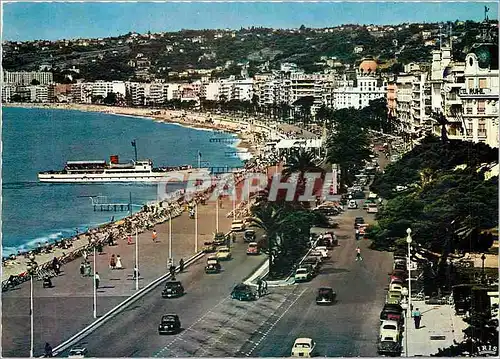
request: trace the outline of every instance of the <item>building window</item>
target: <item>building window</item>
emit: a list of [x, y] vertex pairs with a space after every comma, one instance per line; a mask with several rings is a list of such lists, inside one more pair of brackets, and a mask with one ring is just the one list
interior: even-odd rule
[[473, 125], [472, 121], [469, 121], [467, 124], [466, 128], [467, 136], [472, 136], [473, 130]]
[[471, 115], [473, 112], [473, 111], [472, 107], [466, 107], [466, 114], [467, 114]]
[[468, 81], [468, 87], [469, 89], [474, 88], [474, 80], [473, 78], [469, 78]]
[[484, 114], [485, 112], [485, 100], [478, 100], [478, 104], [477, 113], [480, 114]]
[[482, 89], [486, 89], [487, 87], [487, 79], [485, 78], [479, 78], [479, 88]]
[[486, 124], [484, 123], [479, 123], [478, 126], [478, 136], [482, 137], [486, 137]]

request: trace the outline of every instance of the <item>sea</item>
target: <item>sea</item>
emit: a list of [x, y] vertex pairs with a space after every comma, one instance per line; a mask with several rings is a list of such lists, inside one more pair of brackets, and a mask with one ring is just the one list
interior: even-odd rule
[[[152, 160], [155, 166], [197, 165], [199, 152], [203, 165], [212, 167], [223, 166], [239, 167], [249, 155], [236, 150], [238, 142], [236, 135], [216, 131], [196, 129], [175, 124], [164, 123], [146, 118], [70, 110], [3, 107], [2, 119], [2, 236], [3, 256], [34, 248], [39, 244], [69, 237], [93, 227], [127, 216], [127, 212], [106, 212], [94, 211], [89, 197], [105, 196], [109, 203], [128, 203], [131, 195], [134, 211], [140, 210], [140, 206], [157, 199], [157, 187], [153, 184], [142, 183], [84, 184], [57, 184], [39, 183], [37, 172], [49, 170], [61, 170], [67, 160], [109, 160], [109, 155], [118, 155], [121, 163], [135, 157], [131, 142], [135, 139], [139, 159], [147, 158]], [[215, 137], [233, 138], [234, 141], [209, 141]]]

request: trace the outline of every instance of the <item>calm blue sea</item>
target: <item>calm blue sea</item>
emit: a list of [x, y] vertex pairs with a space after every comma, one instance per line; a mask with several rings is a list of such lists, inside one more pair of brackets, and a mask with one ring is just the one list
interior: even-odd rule
[[228, 152], [234, 151], [234, 144], [212, 142], [208, 139], [218, 136], [228, 137], [230, 135], [188, 128], [173, 124], [165, 124], [142, 118], [76, 111], [41, 109], [3, 108], [3, 121], [2, 213], [3, 255], [34, 247], [40, 242], [50, 241], [74, 235], [77, 227], [80, 231], [110, 221], [113, 214], [116, 219], [126, 216], [124, 212], [94, 212], [88, 196], [104, 195], [111, 202], [128, 202], [130, 192], [133, 204], [143, 204], [156, 198], [156, 186], [149, 184], [43, 184], [38, 182], [37, 175], [38, 171], [62, 169], [67, 160], [109, 160], [109, 155], [118, 154], [121, 161], [135, 158], [131, 140], [136, 139], [139, 158], [151, 158], [156, 166], [164, 166], [190, 164], [196, 166], [199, 150], [202, 154], [202, 160], [209, 162], [209, 166], [241, 166], [240, 158], [228, 156]]

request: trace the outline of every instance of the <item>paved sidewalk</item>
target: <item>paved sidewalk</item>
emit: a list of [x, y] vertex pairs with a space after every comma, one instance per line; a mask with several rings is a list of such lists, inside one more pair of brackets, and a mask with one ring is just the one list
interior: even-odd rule
[[422, 314], [421, 324], [419, 329], [415, 329], [413, 319], [410, 319], [408, 327], [408, 355], [406, 355], [406, 338], [403, 337], [403, 352], [402, 356], [429, 356], [438, 352], [438, 349], [448, 347], [452, 345], [454, 340], [459, 341], [463, 340], [464, 336], [462, 330], [466, 328], [468, 324], [463, 321], [463, 317], [456, 316], [453, 305], [429, 305], [422, 302], [412, 302], [414, 308], [418, 308]]

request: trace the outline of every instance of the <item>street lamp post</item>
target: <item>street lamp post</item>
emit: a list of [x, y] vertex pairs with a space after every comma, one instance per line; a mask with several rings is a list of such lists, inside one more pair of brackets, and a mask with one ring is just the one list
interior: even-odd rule
[[97, 295], [96, 276], [96, 247], [94, 244], [93, 249], [93, 316], [95, 320], [97, 317]]
[[199, 252], [198, 251], [198, 203], [199, 202], [195, 201], [195, 238], [195, 253]]
[[481, 283], [484, 284], [485, 279], [484, 266], [486, 257], [484, 253], [483, 253], [481, 257], [482, 262], [481, 279]]
[[33, 259], [30, 258], [30, 261], [27, 266], [27, 270], [30, 276], [30, 358], [34, 358], [34, 296], [33, 277], [35, 273], [36, 269], [36, 264]]
[[408, 318], [411, 318], [411, 313], [412, 309], [411, 298], [412, 293], [411, 290], [411, 245], [412, 241], [411, 232], [412, 232], [411, 228], [407, 228], [407, 237], [406, 241], [408, 245], [408, 308], [407, 315], [408, 313]]
[[219, 194], [216, 189], [217, 198], [216, 203], [216, 233], [220, 232], [219, 231], [219, 203], [220, 197], [219, 199]]
[[138, 230], [136, 226], [135, 246], [135, 274], [134, 272], [135, 278], [135, 286], [137, 292], [139, 289], [139, 256], [138, 237]]
[[169, 246], [168, 244], [169, 252], [169, 256], [170, 262], [172, 259], [172, 219], [170, 209], [169, 210], [168, 214], [169, 218]]

